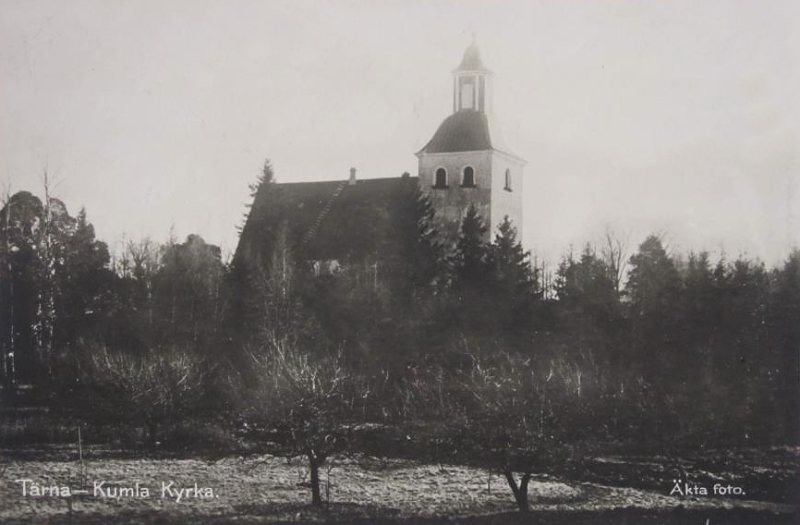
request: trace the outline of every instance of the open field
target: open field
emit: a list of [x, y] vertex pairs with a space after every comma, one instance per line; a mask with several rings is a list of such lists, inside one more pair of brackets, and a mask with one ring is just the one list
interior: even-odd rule
[[[796, 523], [796, 508], [793, 504], [753, 500], [748, 497], [670, 496], [671, 480], [665, 480], [662, 489], [641, 489], [590, 482], [567, 482], [540, 477], [531, 487], [535, 509], [525, 521], [516, 513], [510, 492], [503, 479], [480, 468], [445, 465], [427, 465], [405, 460], [381, 460], [362, 458], [336, 458], [323, 473], [323, 499], [326, 495], [326, 478], [330, 480], [328, 512], [313, 512], [308, 505], [307, 473], [301, 462], [272, 457], [226, 458], [214, 461], [198, 459], [142, 459], [113, 457], [94, 449], [85, 462], [88, 495], [69, 498], [22, 496], [22, 486], [13, 480], [30, 479], [44, 485], [67, 485], [74, 489], [80, 486], [80, 465], [74, 458], [59, 454], [27, 456], [15, 451], [12, 457], [5, 453], [0, 466], [0, 521], [3, 525], [54, 524], [240, 524], [334, 521], [344, 523], [575, 523], [683, 523], [714, 524], [727, 523], [758, 524]], [[212, 489], [213, 497], [185, 496], [177, 502], [177, 488], [196, 485]], [[138, 481], [139, 494], [116, 498], [112, 491], [117, 487], [134, 487]], [[99, 495], [92, 494], [94, 482], [105, 482]], [[162, 498], [162, 483], [174, 483]], [[149, 489], [149, 497], [143, 497], [143, 488]]]

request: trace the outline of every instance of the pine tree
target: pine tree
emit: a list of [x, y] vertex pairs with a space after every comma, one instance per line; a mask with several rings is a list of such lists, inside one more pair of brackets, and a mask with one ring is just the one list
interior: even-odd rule
[[94, 226], [87, 220], [86, 210], [82, 208], [78, 214], [71, 232], [63, 241], [63, 269], [57, 276], [57, 294], [55, 300], [57, 310], [64, 313], [55, 328], [55, 340], [61, 346], [73, 345], [78, 339], [96, 335], [90, 332], [99, 327], [102, 316], [108, 315], [112, 302], [111, 293], [113, 276], [109, 269], [110, 257], [106, 243], [96, 240]]

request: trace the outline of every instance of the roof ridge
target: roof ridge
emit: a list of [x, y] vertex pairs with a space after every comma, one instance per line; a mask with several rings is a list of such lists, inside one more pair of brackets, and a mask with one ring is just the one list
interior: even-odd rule
[[[348, 183], [350, 179], [345, 179], [341, 180], [325, 180], [309, 181], [287, 182], [276, 182], [275, 184], [279, 186], [298, 185], [330, 184], [335, 184]], [[376, 181], [391, 181], [402, 180], [403, 176], [394, 176], [392, 177], [384, 177], [366, 178], [358, 179], [357, 183]], [[410, 176], [411, 178], [415, 178], [415, 176]]]

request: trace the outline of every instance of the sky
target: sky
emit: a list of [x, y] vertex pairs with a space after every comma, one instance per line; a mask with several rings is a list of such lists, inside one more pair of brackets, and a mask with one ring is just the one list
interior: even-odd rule
[[800, 2], [685, 0], [457, 1], [318, 1], [0, 0], [0, 177], [6, 187], [41, 194], [44, 168], [55, 182], [54, 192], [74, 214], [84, 205], [99, 237], [115, 248], [124, 239], [182, 237], [194, 232], [232, 253], [249, 199], [248, 185], [256, 180], [265, 159], [271, 159], [279, 182], [345, 179], [354, 166], [362, 179], [418, 172], [416, 153], [451, 110], [451, 75], [474, 34], [486, 65], [495, 73], [494, 114], [507, 145], [528, 162], [524, 176], [524, 242], [538, 256], [553, 260], [612, 229], [635, 245], [651, 232], [661, 233], [672, 251], [707, 250], [717, 255], [759, 257], [774, 266], [800, 241]]

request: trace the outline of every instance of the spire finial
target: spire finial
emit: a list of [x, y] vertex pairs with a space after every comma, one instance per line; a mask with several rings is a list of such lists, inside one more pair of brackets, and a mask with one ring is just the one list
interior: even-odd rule
[[488, 71], [481, 61], [480, 52], [476, 42], [477, 38], [476, 34], [473, 30], [471, 33], [472, 41], [465, 51], [461, 64], [456, 71]]

